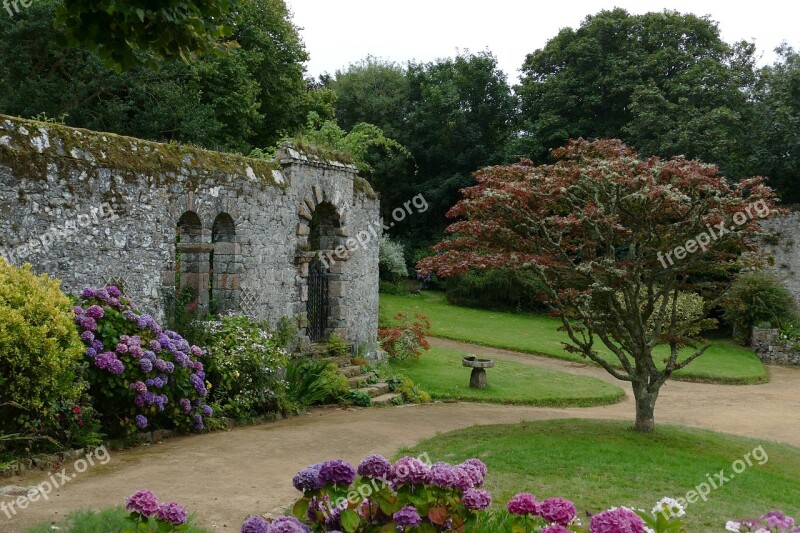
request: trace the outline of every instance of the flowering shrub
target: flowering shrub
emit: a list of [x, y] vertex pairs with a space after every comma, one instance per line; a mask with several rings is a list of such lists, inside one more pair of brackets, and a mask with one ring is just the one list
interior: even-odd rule
[[416, 321], [411, 322], [407, 314], [400, 313], [394, 318], [402, 323], [398, 326], [380, 328], [378, 333], [381, 346], [390, 356], [403, 360], [409, 357], [419, 358], [424, 350], [428, 350], [430, 346], [426, 339], [426, 335], [431, 328], [430, 320], [424, 315], [415, 312]]
[[123, 533], [131, 533], [142, 530], [148, 531], [151, 524], [156, 525], [159, 532], [181, 531], [185, 529], [188, 521], [188, 514], [184, 507], [176, 502], [159, 503], [157, 498], [150, 490], [142, 489], [137, 491], [126, 500], [126, 509], [130, 511], [129, 519], [134, 525], [134, 529]]
[[404, 457], [393, 464], [380, 455], [370, 455], [355, 468], [341, 459], [313, 465], [298, 473], [293, 480], [294, 486], [305, 495], [294, 505], [293, 515], [308, 524], [314, 532], [344, 531], [349, 533], [362, 532], [407, 531], [466, 531], [480, 512], [485, 511], [492, 503], [491, 495], [481, 488], [486, 474], [486, 466], [475, 458], [458, 465], [439, 463], [431, 465], [426, 456], [420, 458]]
[[127, 434], [148, 428], [162, 427], [203, 430], [205, 419], [211, 416], [213, 410], [204, 403], [210, 385], [206, 380], [203, 363], [198, 359], [204, 354], [201, 348], [191, 345], [177, 333], [162, 329], [152, 317], [140, 313], [128, 298], [123, 295], [116, 286], [96, 289], [87, 288], [81, 293], [79, 304], [73, 310], [85, 347], [85, 354], [90, 363], [90, 389], [97, 411], [101, 414], [105, 430], [112, 434]]
[[748, 518], [727, 522], [725, 530], [736, 533], [752, 532], [763, 533], [800, 533], [800, 529], [793, 518], [786, 516], [783, 512], [775, 510], [767, 513], [758, 518]]
[[7, 448], [24, 453], [46, 451], [63, 447], [95, 445], [98, 441], [93, 413], [85, 396], [87, 386], [82, 354], [83, 349], [78, 330], [73, 322], [70, 299], [60, 290], [60, 282], [45, 275], [37, 276], [31, 271], [30, 266], [14, 267], [0, 257], [0, 434], [6, 437], [0, 445], [0, 452]]
[[287, 366], [288, 354], [265, 324], [257, 323], [244, 316], [228, 315], [215, 322], [211, 322], [208, 327], [207, 353], [204, 359], [208, 378], [214, 385], [208, 400], [218, 406], [222, 413], [233, 418], [246, 418], [277, 411], [281, 408], [286, 388], [278, 370]]

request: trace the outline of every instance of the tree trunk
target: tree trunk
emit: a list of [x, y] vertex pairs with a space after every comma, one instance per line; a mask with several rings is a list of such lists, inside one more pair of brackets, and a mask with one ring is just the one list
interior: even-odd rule
[[650, 392], [647, 381], [634, 381], [632, 384], [636, 405], [636, 416], [635, 429], [641, 432], [648, 433], [653, 431], [655, 426], [654, 413], [655, 406], [658, 395], [658, 390]]

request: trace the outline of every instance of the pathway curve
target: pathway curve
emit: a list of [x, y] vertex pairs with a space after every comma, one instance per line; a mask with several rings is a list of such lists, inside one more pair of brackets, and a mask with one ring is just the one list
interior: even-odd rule
[[[113, 453], [108, 464], [95, 466], [53, 493], [48, 501], [37, 501], [8, 521], [0, 512], [0, 532], [16, 533], [37, 522], [59, 519], [76, 508], [99, 508], [117, 505], [138, 488], [148, 487], [161, 497], [177, 500], [199, 514], [205, 526], [235, 532], [249, 513], [266, 513], [292, 502], [297, 495], [290, 482], [294, 473], [312, 463], [339, 456], [353, 462], [371, 453], [394, 454], [400, 445], [412, 445], [435, 434], [479, 424], [497, 424], [556, 418], [633, 419], [633, 403], [630, 393], [622, 403], [604, 407], [559, 409], [467, 403], [439, 403], [430, 405], [364, 409], [322, 408], [289, 420], [198, 436], [175, 438], [156, 445]], [[671, 382], [664, 387], [656, 409], [657, 423], [672, 423], [780, 442], [800, 447], [797, 386], [800, 381], [800, 369], [769, 367], [770, 384], [737, 386]], [[594, 377], [620, 383], [594, 366], [433, 338], [431, 344], [492, 357], [518, 361], [533, 366]], [[36, 485], [47, 478], [41, 473], [7, 481], [19, 485]]]

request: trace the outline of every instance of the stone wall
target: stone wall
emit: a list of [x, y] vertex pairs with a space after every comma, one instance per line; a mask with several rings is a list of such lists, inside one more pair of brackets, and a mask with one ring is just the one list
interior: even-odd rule
[[120, 283], [144, 310], [163, 318], [166, 300], [181, 286], [201, 309], [242, 312], [272, 322], [284, 317], [297, 317], [302, 336], [306, 332], [309, 264], [317, 254], [345, 244], [354, 249], [330, 266], [326, 334], [337, 331], [349, 340], [375, 346], [378, 309], [378, 240], [365, 247], [354, 247], [350, 235], [372, 226], [379, 218], [379, 201], [369, 185], [357, 175], [354, 167], [301, 154], [289, 147], [278, 154], [277, 161], [263, 161], [172, 144], [160, 144], [131, 138], [0, 116], [0, 250], [10, 263], [31, 263], [35, 271], [61, 278], [66, 292], [107, 283]]
[[778, 217], [761, 222], [761, 226], [765, 230], [765, 234], [761, 241], [762, 248], [769, 259], [768, 270], [790, 290], [800, 306], [800, 211], [792, 210], [788, 215]]
[[757, 327], [753, 329], [751, 343], [752, 347], [762, 361], [767, 364], [800, 366], [800, 351], [796, 348], [794, 343], [781, 338], [781, 332], [777, 329], [765, 329]]

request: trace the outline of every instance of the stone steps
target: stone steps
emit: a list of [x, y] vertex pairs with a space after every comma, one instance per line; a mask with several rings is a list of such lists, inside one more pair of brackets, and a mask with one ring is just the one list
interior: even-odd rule
[[402, 397], [402, 395], [398, 393], [388, 393], [372, 398], [372, 406], [390, 406], [395, 405], [394, 402], [395, 398]]
[[375, 398], [382, 395], [386, 394], [390, 392], [390, 388], [387, 382], [380, 382], [374, 384], [365, 386], [357, 389], [357, 391], [367, 394], [371, 398]]
[[368, 373], [355, 376], [347, 378], [351, 388], [359, 388], [365, 386], [372, 379], [376, 377], [376, 375], [373, 371]]
[[345, 377], [350, 378], [358, 377], [362, 375], [362, 367], [355, 365], [348, 365], [346, 366], [340, 366], [339, 369], [340, 371]]

